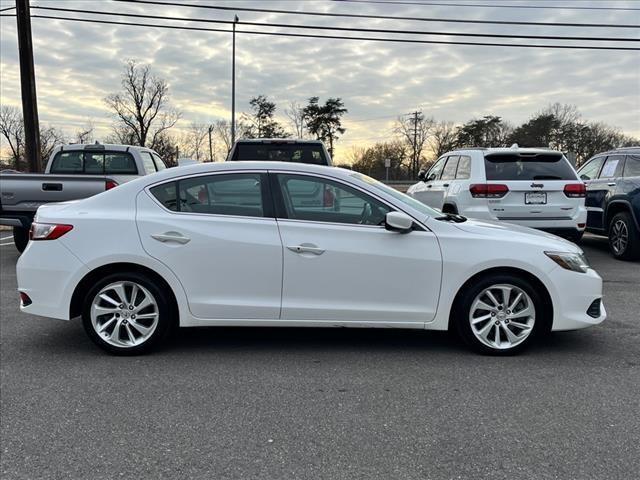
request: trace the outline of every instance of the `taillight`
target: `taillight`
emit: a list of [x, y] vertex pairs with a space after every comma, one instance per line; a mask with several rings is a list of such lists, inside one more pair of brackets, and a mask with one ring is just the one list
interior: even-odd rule
[[53, 240], [59, 238], [68, 232], [73, 229], [73, 225], [61, 224], [51, 224], [37, 223], [33, 222], [31, 226], [29, 234], [29, 238], [33, 241], [46, 240]]
[[109, 190], [118, 186], [118, 183], [112, 180], [107, 180], [105, 183], [105, 190]]
[[564, 193], [567, 197], [574, 198], [580, 198], [586, 196], [586, 187], [584, 183], [576, 183], [572, 184], [566, 184], [564, 187]]
[[469, 188], [472, 197], [477, 198], [500, 198], [505, 196], [509, 191], [508, 186], [503, 184], [472, 184]]

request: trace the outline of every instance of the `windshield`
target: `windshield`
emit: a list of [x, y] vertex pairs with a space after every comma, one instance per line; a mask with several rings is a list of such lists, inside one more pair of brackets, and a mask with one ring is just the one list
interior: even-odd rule
[[397, 200], [429, 217], [438, 217], [442, 216], [442, 213], [393, 188], [388, 186], [383, 183], [368, 176], [355, 172], [350, 175], [351, 176], [365, 182], [373, 187], [386, 193], [393, 197]]

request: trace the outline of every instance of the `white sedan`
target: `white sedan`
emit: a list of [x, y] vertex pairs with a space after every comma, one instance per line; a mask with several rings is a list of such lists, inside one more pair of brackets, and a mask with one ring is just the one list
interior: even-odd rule
[[174, 326], [286, 326], [410, 328], [440, 330], [455, 329], [466, 343], [482, 353], [503, 354], [517, 352], [547, 331], [579, 329], [600, 323], [607, 317], [602, 302], [602, 279], [588, 265], [580, 248], [555, 236], [522, 227], [470, 220], [456, 215], [445, 215], [369, 177], [344, 169], [289, 163], [233, 162], [180, 167], [149, 175], [82, 201], [40, 207], [32, 228], [31, 239], [17, 266], [22, 311], [63, 320], [80, 316], [90, 338], [103, 349], [119, 355], [146, 352], [167, 337]]

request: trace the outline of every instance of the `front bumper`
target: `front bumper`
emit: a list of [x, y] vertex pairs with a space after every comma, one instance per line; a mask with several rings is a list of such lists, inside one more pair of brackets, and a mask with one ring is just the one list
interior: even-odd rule
[[549, 290], [552, 297], [554, 308], [554, 317], [552, 331], [572, 330], [586, 328], [603, 322], [606, 318], [606, 312], [603, 301], [600, 304], [599, 315], [594, 317], [588, 313], [590, 308], [595, 300], [603, 298], [602, 291], [602, 279], [592, 268], [585, 273], [580, 273], [567, 270], [558, 266], [549, 274], [553, 285]]
[[26, 293], [33, 303], [26, 305], [20, 305], [21, 311], [32, 314], [60, 319], [69, 319], [69, 307], [74, 288], [82, 277], [89, 272], [86, 266], [66, 247], [60, 241], [53, 240], [49, 241], [30, 241], [27, 247], [18, 260], [16, 268], [18, 284], [18, 291]]

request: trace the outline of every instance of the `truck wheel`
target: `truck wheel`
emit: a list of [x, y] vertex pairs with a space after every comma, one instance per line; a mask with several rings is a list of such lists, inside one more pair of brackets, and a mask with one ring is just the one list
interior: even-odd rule
[[627, 212], [620, 212], [613, 217], [609, 226], [609, 244], [611, 252], [616, 259], [625, 260], [632, 260], [640, 257], [640, 233], [636, 227], [631, 215]]
[[24, 251], [28, 243], [29, 239], [29, 230], [25, 228], [21, 227], [13, 227], [13, 238], [15, 246], [20, 253]]

